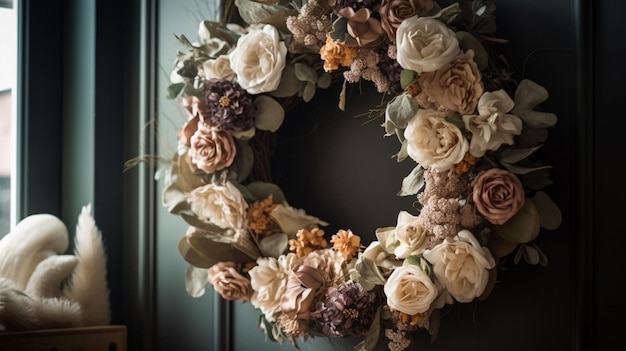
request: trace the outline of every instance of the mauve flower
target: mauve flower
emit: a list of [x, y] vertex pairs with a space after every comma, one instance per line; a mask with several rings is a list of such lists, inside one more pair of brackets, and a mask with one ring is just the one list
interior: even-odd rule
[[239, 273], [236, 268], [237, 264], [233, 262], [218, 262], [209, 268], [208, 273], [208, 281], [223, 298], [227, 300], [237, 300], [248, 301], [252, 293], [252, 288], [250, 284], [250, 280]]
[[473, 188], [472, 199], [478, 212], [484, 216], [488, 221], [494, 224], [499, 225], [503, 224], [513, 216], [524, 206], [525, 200], [525, 195], [523, 187], [518, 177], [514, 174], [506, 170], [498, 168], [493, 168], [479, 172], [473, 180], [471, 184]]
[[366, 334], [372, 322], [376, 312], [375, 299], [375, 293], [365, 291], [360, 283], [352, 282], [348, 282], [335, 287], [330, 287], [324, 300], [318, 302], [314, 314], [316, 320], [322, 328], [323, 333], [329, 336], [336, 336], [341, 337], [349, 335], [357, 335], [361, 336]]
[[207, 127], [200, 124], [200, 126], [190, 139], [190, 148], [188, 154], [193, 164], [199, 169], [209, 174], [227, 168], [233, 163], [236, 153], [236, 146], [233, 138], [230, 132], [211, 127]]
[[462, 114], [469, 114], [474, 112], [478, 103], [479, 99], [483, 93], [483, 88], [480, 71], [473, 59], [474, 55], [473, 50], [468, 50], [466, 53], [462, 53], [451, 62], [444, 65], [435, 71], [422, 73], [419, 78], [419, 83], [422, 89], [421, 93], [417, 96], [417, 100], [420, 105], [426, 108], [437, 109], [441, 109], [458, 112]]
[[380, 14], [382, 27], [387, 34], [388, 38], [391, 42], [395, 42], [396, 38], [396, 31], [398, 26], [406, 19], [417, 15], [421, 15], [439, 6], [432, 0], [382, 0], [378, 11]]
[[228, 131], [239, 132], [248, 130], [254, 127], [257, 110], [253, 102], [253, 97], [244, 90], [238, 83], [214, 78], [209, 80], [205, 81], [205, 102], [207, 106], [206, 111], [202, 111], [204, 119], [208, 124], [220, 127]]
[[338, 11], [338, 14], [348, 20], [347, 30], [349, 35], [355, 39], [360, 46], [364, 46], [380, 39], [384, 33], [379, 20], [372, 15], [372, 10], [366, 8], [362, 8], [356, 11], [351, 7], [345, 7]]

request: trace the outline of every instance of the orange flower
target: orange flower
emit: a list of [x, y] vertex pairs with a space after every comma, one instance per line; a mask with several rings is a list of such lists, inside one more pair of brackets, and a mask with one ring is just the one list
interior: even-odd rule
[[271, 211], [276, 207], [276, 203], [274, 203], [271, 193], [268, 197], [263, 200], [254, 202], [248, 209], [247, 218], [248, 216], [248, 228], [257, 235], [261, 235], [268, 236], [280, 232], [279, 226], [270, 216]]
[[358, 251], [360, 246], [360, 237], [356, 235], [350, 230], [346, 230], [340, 229], [336, 234], [331, 237], [331, 243], [333, 243], [333, 248], [342, 254], [345, 261], [347, 261], [354, 257]]
[[297, 254], [298, 257], [303, 257], [307, 255], [316, 249], [322, 249], [328, 247], [328, 243], [324, 237], [324, 231], [318, 228], [313, 228], [311, 231], [304, 229], [299, 230], [296, 235], [296, 239], [289, 240], [289, 249]]
[[339, 65], [349, 67], [357, 55], [357, 49], [353, 47], [349, 47], [340, 42], [334, 40], [329, 36], [327, 36], [326, 43], [320, 48], [320, 55], [324, 62], [324, 71], [329, 72], [338, 69]]

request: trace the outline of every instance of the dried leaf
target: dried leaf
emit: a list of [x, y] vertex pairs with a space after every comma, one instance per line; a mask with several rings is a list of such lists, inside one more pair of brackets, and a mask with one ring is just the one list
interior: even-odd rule
[[[419, 108], [419, 106], [414, 98], [408, 94], [404, 93], [397, 96], [387, 104], [385, 111], [385, 123], [391, 122], [396, 129], [403, 129], [407, 127], [409, 121], [414, 118]], [[390, 134], [389, 131], [386, 133]]]
[[186, 291], [188, 295], [195, 298], [203, 296], [206, 290], [206, 286], [209, 284], [207, 276], [207, 268], [199, 268], [192, 265], [188, 265], [186, 269], [185, 277], [185, 281]]
[[271, 97], [264, 95], [258, 95], [254, 101], [254, 105], [258, 108], [258, 113], [255, 118], [255, 124], [256, 128], [273, 132], [277, 131], [284, 121], [285, 112], [281, 104]]
[[314, 69], [313, 69], [309, 66], [307, 64], [301, 63], [296, 63], [294, 67], [295, 67], [295, 74], [297, 78], [301, 81], [304, 81], [312, 83], [316, 83], [317, 79], [317, 75]]
[[502, 225], [495, 225], [492, 227], [492, 231], [499, 236], [507, 240], [518, 243], [526, 243], [535, 239], [539, 233], [540, 229], [540, 215], [537, 209], [534, 205], [532, 201], [525, 201], [524, 205], [515, 215]]
[[541, 226], [546, 229], [551, 230], [556, 230], [560, 225], [562, 221], [562, 214], [559, 208], [546, 193], [542, 191], [538, 191], [535, 196], [529, 199], [534, 204], [541, 216]]
[[264, 257], [275, 257], [277, 258], [287, 250], [288, 246], [288, 238], [287, 234], [282, 233], [278, 233], [266, 237], [260, 241], [259, 246], [261, 252]]
[[401, 190], [396, 194], [399, 196], [405, 196], [414, 195], [418, 193], [422, 189], [425, 184], [424, 175], [424, 169], [418, 164], [403, 180]]
[[514, 164], [528, 157], [541, 148], [541, 145], [535, 147], [529, 148], [502, 148], [500, 152], [498, 152], [498, 159], [502, 162], [510, 164]]

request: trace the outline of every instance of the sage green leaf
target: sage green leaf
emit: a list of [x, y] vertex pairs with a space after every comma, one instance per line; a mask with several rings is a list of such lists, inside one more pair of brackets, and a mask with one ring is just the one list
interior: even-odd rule
[[560, 225], [562, 221], [562, 214], [559, 208], [546, 193], [542, 191], [538, 191], [533, 197], [529, 199], [534, 204], [541, 216], [541, 226], [548, 230], [556, 230]]
[[524, 245], [523, 248], [523, 255], [526, 262], [532, 265], [536, 265], [539, 263], [540, 259], [540, 255], [537, 250], [533, 247], [528, 245]]
[[280, 226], [283, 232], [289, 235], [294, 235], [301, 229], [305, 229], [309, 230], [316, 227], [325, 226], [329, 224], [316, 217], [308, 215], [304, 210], [294, 208], [285, 204], [278, 204], [270, 213], [270, 215], [275, 222]]
[[502, 162], [512, 164], [514, 164], [528, 157], [541, 148], [542, 144], [538, 146], [529, 148], [501, 148], [498, 153], [498, 159]]
[[[359, 253], [359, 256], [355, 264], [355, 269], [359, 274], [359, 281], [363, 286], [367, 285], [360, 282], [365, 279], [366, 283], [377, 285], [384, 285], [386, 281], [375, 262]], [[371, 290], [370, 288], [365, 290]]]
[[405, 129], [411, 119], [415, 117], [419, 109], [418, 105], [414, 98], [406, 93], [404, 93], [397, 96], [388, 103], [385, 110], [385, 122], [390, 121], [396, 128]]
[[465, 124], [463, 121], [462, 116], [458, 113], [454, 112], [446, 115], [445, 119], [448, 123], [452, 124], [458, 128], [459, 130], [464, 131], [465, 129]]
[[196, 64], [193, 60], [185, 60], [182, 67], [181, 68], [177, 70], [177, 74], [182, 77], [186, 78], [193, 79], [197, 76], [198, 72], [198, 70]]
[[258, 112], [255, 119], [255, 125], [257, 129], [275, 132], [281, 126], [284, 120], [285, 112], [281, 104], [271, 97], [264, 95], [258, 95], [254, 101], [254, 104], [257, 108]]
[[424, 169], [418, 164], [403, 180], [401, 190], [396, 194], [399, 196], [405, 196], [414, 195], [418, 193], [425, 185], [424, 174]]
[[527, 126], [524, 126], [520, 135], [515, 136], [515, 145], [522, 148], [533, 147], [541, 144], [545, 142], [548, 137], [548, 133], [547, 129], [543, 128], [531, 128]]
[[433, 18], [438, 19], [444, 22], [445, 23], [449, 23], [455, 19], [462, 11], [460, 4], [456, 2], [451, 5], [442, 9], [438, 12], [429, 18]]
[[532, 190], [538, 190], [543, 189], [552, 184], [554, 184], [553, 180], [550, 177], [550, 169], [542, 169], [532, 172], [523, 175], [522, 180], [523, 185], [528, 188]]
[[401, 72], [400, 77], [400, 81], [401, 87], [402, 89], [406, 89], [417, 77], [417, 72], [413, 71], [414, 70], [403, 69]]
[[237, 151], [233, 162], [229, 168], [229, 175], [233, 176], [234, 180], [238, 183], [244, 181], [249, 175], [254, 165], [254, 155], [249, 143], [244, 140], [239, 139], [235, 139], [235, 143]]
[[525, 167], [517, 165], [506, 163], [503, 162], [502, 164], [506, 169], [515, 174], [521, 175], [545, 169], [549, 169], [553, 167], [545, 165], [543, 166], [529, 167]]
[[380, 333], [380, 307], [376, 313], [372, 322], [362, 341], [357, 344], [354, 348], [354, 351], [373, 351], [377, 345]]
[[237, 8], [240, 16], [245, 23], [250, 24], [256, 24], [262, 22], [269, 17], [273, 16], [283, 9], [282, 7], [270, 6], [266, 6], [263, 4], [252, 1], [244, 0], [236, 0], [235, 5]]
[[273, 257], [277, 258], [281, 255], [287, 250], [288, 246], [288, 235], [284, 233], [278, 233], [266, 237], [260, 241], [259, 246], [263, 257]]
[[207, 272], [207, 268], [199, 268], [189, 264], [186, 269], [185, 276], [185, 281], [186, 291], [188, 295], [195, 298], [203, 296], [206, 290], [206, 286], [208, 285]]
[[297, 78], [301, 81], [311, 82], [312, 83], [316, 83], [317, 81], [317, 75], [314, 69], [313, 69], [308, 65], [300, 62], [295, 64], [295, 74]]
[[539, 233], [540, 229], [540, 215], [537, 209], [534, 205], [532, 201], [525, 201], [524, 206], [512, 217], [508, 221], [501, 225], [493, 225], [492, 228], [493, 233], [509, 241], [517, 243], [526, 243], [535, 239]]
[[209, 268], [213, 265], [219, 261], [205, 256], [195, 250], [190, 244], [187, 237], [183, 237], [179, 242], [178, 246], [179, 252], [184, 260], [190, 264], [197, 267], [202, 268]]
[[408, 142], [405, 140], [402, 141], [402, 142], [400, 151], [395, 155], [397, 162], [401, 162], [407, 158], [408, 156], [408, 150], [407, 152]]
[[302, 95], [303, 100], [304, 102], [308, 102], [312, 100], [314, 96], [316, 91], [316, 87], [315, 83], [309, 82], [305, 82], [303, 86]]
[[381, 248], [389, 254], [394, 254], [395, 248], [399, 246], [399, 242], [396, 240], [395, 233], [395, 227], [388, 226], [390, 227], [385, 227], [377, 228], [375, 232], [377, 238]]
[[464, 31], [459, 31], [455, 33], [459, 43], [460, 48], [464, 51], [467, 51], [471, 49], [474, 53], [474, 57], [473, 59], [477, 66], [480, 71], [482, 71], [487, 68], [488, 64], [488, 54], [482, 44], [475, 36], [468, 32]]
[[317, 82], [317, 86], [322, 89], [325, 89], [329, 87], [332, 83], [332, 75], [328, 73], [324, 72], [319, 75]]
[[267, 198], [271, 194], [275, 203], [282, 203], [286, 202], [286, 198], [283, 192], [279, 186], [273, 183], [259, 181], [255, 181], [248, 184], [247, 188], [250, 192], [255, 200], [261, 200]]
[[177, 83], [173, 84], [170, 84], [167, 88], [167, 99], [175, 99], [180, 95], [183, 90], [185, 83]]
[[271, 95], [279, 98], [292, 96], [298, 93], [300, 89], [301, 83], [297, 77], [295, 71], [295, 67], [293, 63], [288, 63], [284, 68], [281, 75], [281, 79], [277, 89], [271, 92]]
[[543, 87], [528, 79], [524, 79], [520, 83], [515, 93], [514, 98], [515, 106], [512, 111], [512, 114], [516, 115], [522, 119], [526, 125], [532, 128], [545, 128], [553, 126], [557, 123], [557, 118], [556, 114], [537, 111], [532, 110], [537, 106], [548, 99], [548, 91]]
[[332, 39], [344, 43], [348, 34], [347, 29], [348, 19], [339, 15], [332, 23], [332, 30], [329, 34]]

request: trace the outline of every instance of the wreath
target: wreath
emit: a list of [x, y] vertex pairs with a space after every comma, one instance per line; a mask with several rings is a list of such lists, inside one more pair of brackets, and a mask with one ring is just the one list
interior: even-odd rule
[[[487, 0], [443, 1], [421, 0], [334, 0], [256, 1], [236, 0], [223, 3], [223, 22], [201, 21], [196, 42], [182, 35], [176, 36], [184, 48], [178, 53], [168, 89], [169, 97], [179, 102], [189, 116], [177, 132], [177, 151], [160, 174], [164, 180], [163, 203], [171, 213], [182, 217], [189, 226], [177, 249], [187, 262], [186, 287], [190, 296], [199, 297], [210, 284], [224, 299], [248, 302], [261, 312], [259, 325], [271, 341], [291, 341], [297, 349], [297, 338], [359, 336], [363, 339], [354, 349], [372, 351], [383, 335], [392, 351], [408, 348], [410, 332], [425, 328], [433, 337], [437, 335], [442, 307], [486, 298], [493, 288], [501, 259], [512, 255], [515, 262], [546, 265], [548, 260], [534, 242], [541, 229], [554, 230], [561, 224], [561, 212], [543, 189], [550, 184], [549, 167], [537, 160], [537, 152], [547, 139], [547, 129], [556, 125], [557, 117], [538, 108], [549, 96], [545, 88], [530, 80], [515, 81], [504, 57], [495, 49], [508, 43], [495, 35], [495, 4]], [[344, 110], [346, 86], [371, 82], [381, 96], [381, 103], [369, 109], [368, 118], [380, 121], [383, 136], [395, 136], [399, 142], [396, 161], [416, 164], [404, 179], [399, 179], [399, 196], [416, 198], [415, 205], [399, 212], [394, 225], [375, 229], [376, 240], [368, 244], [346, 227], [327, 237], [325, 221], [291, 205], [278, 184], [272, 182], [269, 159], [275, 147], [275, 136], [291, 106], [311, 101], [318, 90], [342, 83], [338, 104]]]

